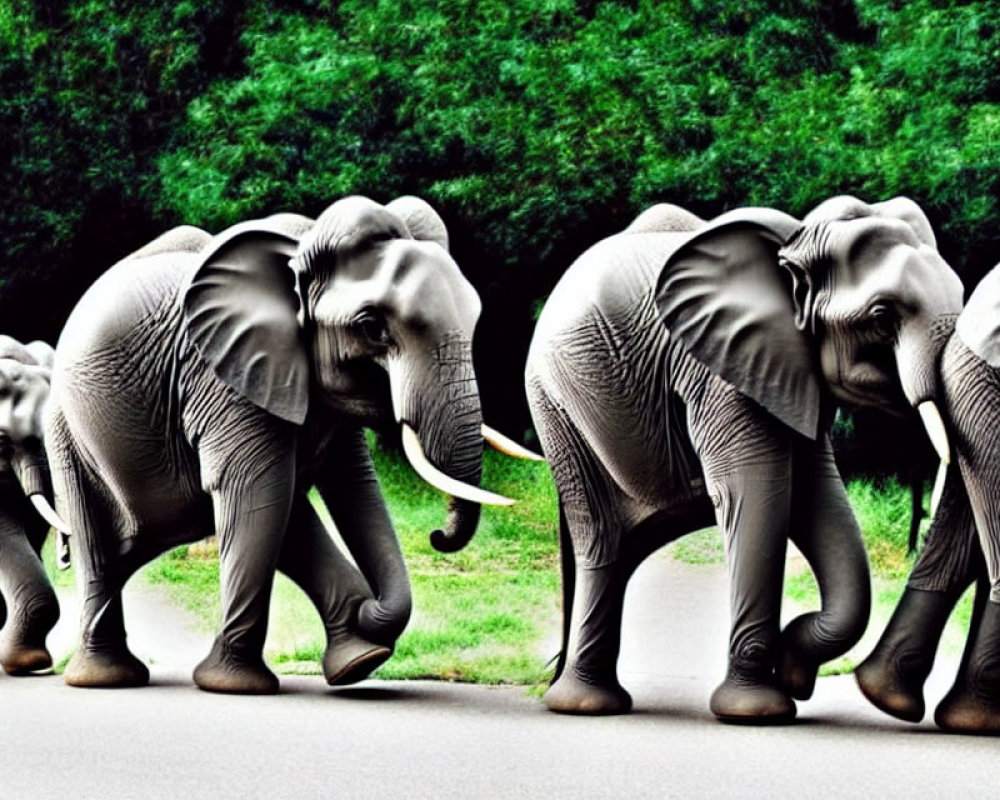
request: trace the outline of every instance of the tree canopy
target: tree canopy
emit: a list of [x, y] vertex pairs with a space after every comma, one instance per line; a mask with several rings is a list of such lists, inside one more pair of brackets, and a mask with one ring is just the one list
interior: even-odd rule
[[485, 298], [477, 355], [487, 415], [523, 427], [520, 373], [536, 307], [575, 256], [656, 201], [673, 201], [707, 217], [739, 205], [771, 205], [800, 216], [827, 196], [847, 192], [872, 201], [904, 193], [926, 208], [938, 233], [942, 253], [971, 286], [997, 259], [1000, 146], [1000, 18], [988, 0], [622, 0], [279, 0], [152, 0], [142, 5], [121, 0], [0, 0], [0, 173], [5, 190], [0, 206], [3, 247], [0, 299], [4, 333], [52, 340], [81, 291], [114, 261], [169, 226], [185, 222], [215, 231], [242, 219], [284, 210], [314, 215], [339, 196], [359, 192], [384, 202], [402, 193], [420, 194], [437, 207], [451, 230], [455, 257]]

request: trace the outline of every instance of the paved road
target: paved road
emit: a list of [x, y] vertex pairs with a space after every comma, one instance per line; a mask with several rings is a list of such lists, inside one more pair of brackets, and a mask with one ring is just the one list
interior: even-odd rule
[[[797, 798], [922, 797], [995, 797], [1000, 780], [1000, 740], [940, 735], [928, 721], [915, 727], [892, 720], [865, 704], [849, 676], [821, 679], [814, 699], [800, 705], [800, 722], [783, 728], [741, 728], [717, 724], [707, 711], [707, 698], [722, 672], [726, 622], [726, 579], [719, 568], [688, 567], [657, 557], [638, 572], [627, 598], [621, 675], [635, 698], [636, 712], [623, 718], [585, 719], [552, 715], [522, 689], [473, 687], [426, 682], [367, 682], [351, 689], [331, 690], [317, 677], [283, 677], [281, 695], [256, 698], [211, 695], [194, 689], [189, 674], [211, 636], [190, 631], [178, 616], [135, 591], [125, 599], [133, 647], [152, 661], [153, 685], [140, 690], [71, 690], [56, 676], [15, 680], [0, 675], [0, 798], [229, 798], [395, 797], [414, 798], [793, 797]], [[931, 677], [930, 702], [947, 690], [953, 659]]]

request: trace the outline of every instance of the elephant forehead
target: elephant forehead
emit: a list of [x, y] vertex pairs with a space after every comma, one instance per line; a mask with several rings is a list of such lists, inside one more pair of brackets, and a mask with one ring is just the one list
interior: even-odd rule
[[901, 242], [888, 237], [870, 239], [863, 251], [854, 251], [854, 258], [838, 259], [830, 272], [827, 287], [826, 314], [844, 318], [863, 311], [872, 300], [884, 300], [896, 303], [903, 312], [933, 316], [957, 313], [961, 310], [963, 290], [960, 279], [934, 249], [926, 245]]
[[329, 296], [320, 303], [326, 308], [339, 307], [342, 316], [366, 305], [373, 305], [387, 310], [404, 323], [435, 328], [461, 329], [471, 335], [481, 311], [481, 302], [475, 290], [463, 275], [450, 255], [437, 243], [409, 240], [394, 240], [379, 247], [375, 258], [367, 259], [367, 269], [340, 270], [330, 283]]

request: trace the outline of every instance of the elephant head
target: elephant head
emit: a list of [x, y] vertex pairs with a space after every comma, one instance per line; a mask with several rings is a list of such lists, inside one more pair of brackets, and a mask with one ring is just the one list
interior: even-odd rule
[[1000, 269], [998, 265], [976, 286], [955, 325], [940, 360], [940, 383], [947, 434], [955, 459], [943, 458], [931, 502], [932, 522], [924, 544], [891, 619], [872, 653], [854, 671], [865, 697], [886, 713], [915, 723], [925, 714], [924, 684], [932, 670], [940, 639], [952, 610], [970, 584], [976, 584], [975, 602], [963, 655], [954, 684], [938, 705], [933, 718], [942, 729], [970, 733], [1000, 734], [1000, 506], [1000, 472], [997, 468], [1000, 424]]
[[199, 352], [223, 381], [260, 407], [291, 423], [304, 424], [312, 402], [368, 425], [391, 422], [400, 426], [405, 453], [421, 476], [454, 497], [446, 531], [432, 534], [432, 543], [440, 549], [456, 550], [469, 541], [477, 525], [480, 503], [505, 504], [511, 502], [479, 488], [484, 430], [472, 356], [472, 336], [482, 307], [478, 296], [449, 254], [446, 228], [432, 209], [418, 198], [401, 198], [385, 206], [355, 195], [334, 203], [312, 224], [291, 225], [282, 216], [238, 225], [201, 251], [201, 261], [183, 297], [188, 331]]
[[51, 494], [48, 478], [48, 466], [42, 442], [44, 408], [49, 395], [54, 350], [47, 344], [38, 340], [25, 345], [8, 336], [0, 336], [0, 471], [12, 471], [26, 495], [46, 522], [64, 534], [70, 533], [68, 527], [56, 514], [48, 498]]
[[870, 205], [850, 197], [835, 197], [821, 204], [801, 221], [771, 209], [747, 208], [726, 213], [691, 235], [668, 260], [660, 276], [657, 298], [662, 320], [696, 358], [797, 431], [815, 440], [829, 420], [833, 405], [823, 399], [828, 395], [852, 404], [876, 406], [895, 413], [905, 413], [908, 406], [918, 407], [933, 443], [942, 453], [947, 451], [946, 435], [936, 405], [938, 360], [962, 303], [962, 283], [937, 252], [931, 227], [917, 205], [904, 197]]

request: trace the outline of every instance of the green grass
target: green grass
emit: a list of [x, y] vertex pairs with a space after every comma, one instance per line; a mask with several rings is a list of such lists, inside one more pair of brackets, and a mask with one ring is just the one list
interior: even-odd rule
[[[444, 523], [447, 498], [422, 482], [399, 456], [385, 450], [371, 437], [376, 467], [411, 572], [415, 613], [392, 658], [376, 672], [376, 677], [398, 679], [430, 678], [487, 683], [538, 684], [545, 681], [558, 645], [560, 611], [556, 497], [546, 465], [515, 460], [487, 451], [483, 485], [519, 500], [513, 508], [485, 508], [477, 535], [463, 551], [452, 554], [437, 553], [429, 544], [429, 532]], [[871, 650], [895, 606], [913, 561], [906, 551], [910, 501], [907, 490], [892, 480], [879, 483], [852, 480], [847, 491], [863, 531], [873, 570], [873, 614], [865, 638], [843, 658], [824, 667], [823, 674], [847, 673]], [[325, 644], [323, 626], [301, 590], [279, 574], [274, 585], [266, 655], [281, 673], [317, 673]], [[207, 629], [216, 629], [219, 617], [218, 558], [213, 546], [201, 544], [176, 548], [144, 569], [145, 580], [166, 587], [180, 605], [193, 612]], [[789, 558], [786, 573], [784, 620], [818, 606], [819, 596], [813, 576], [801, 558]], [[692, 564], [722, 564], [725, 558], [722, 538], [715, 527], [689, 534], [668, 547], [673, 558]], [[971, 611], [971, 596], [962, 598], [941, 644], [945, 652], [961, 651]], [[72, 573], [56, 573], [50, 545], [45, 551], [50, 573], [63, 585], [72, 582]]]

